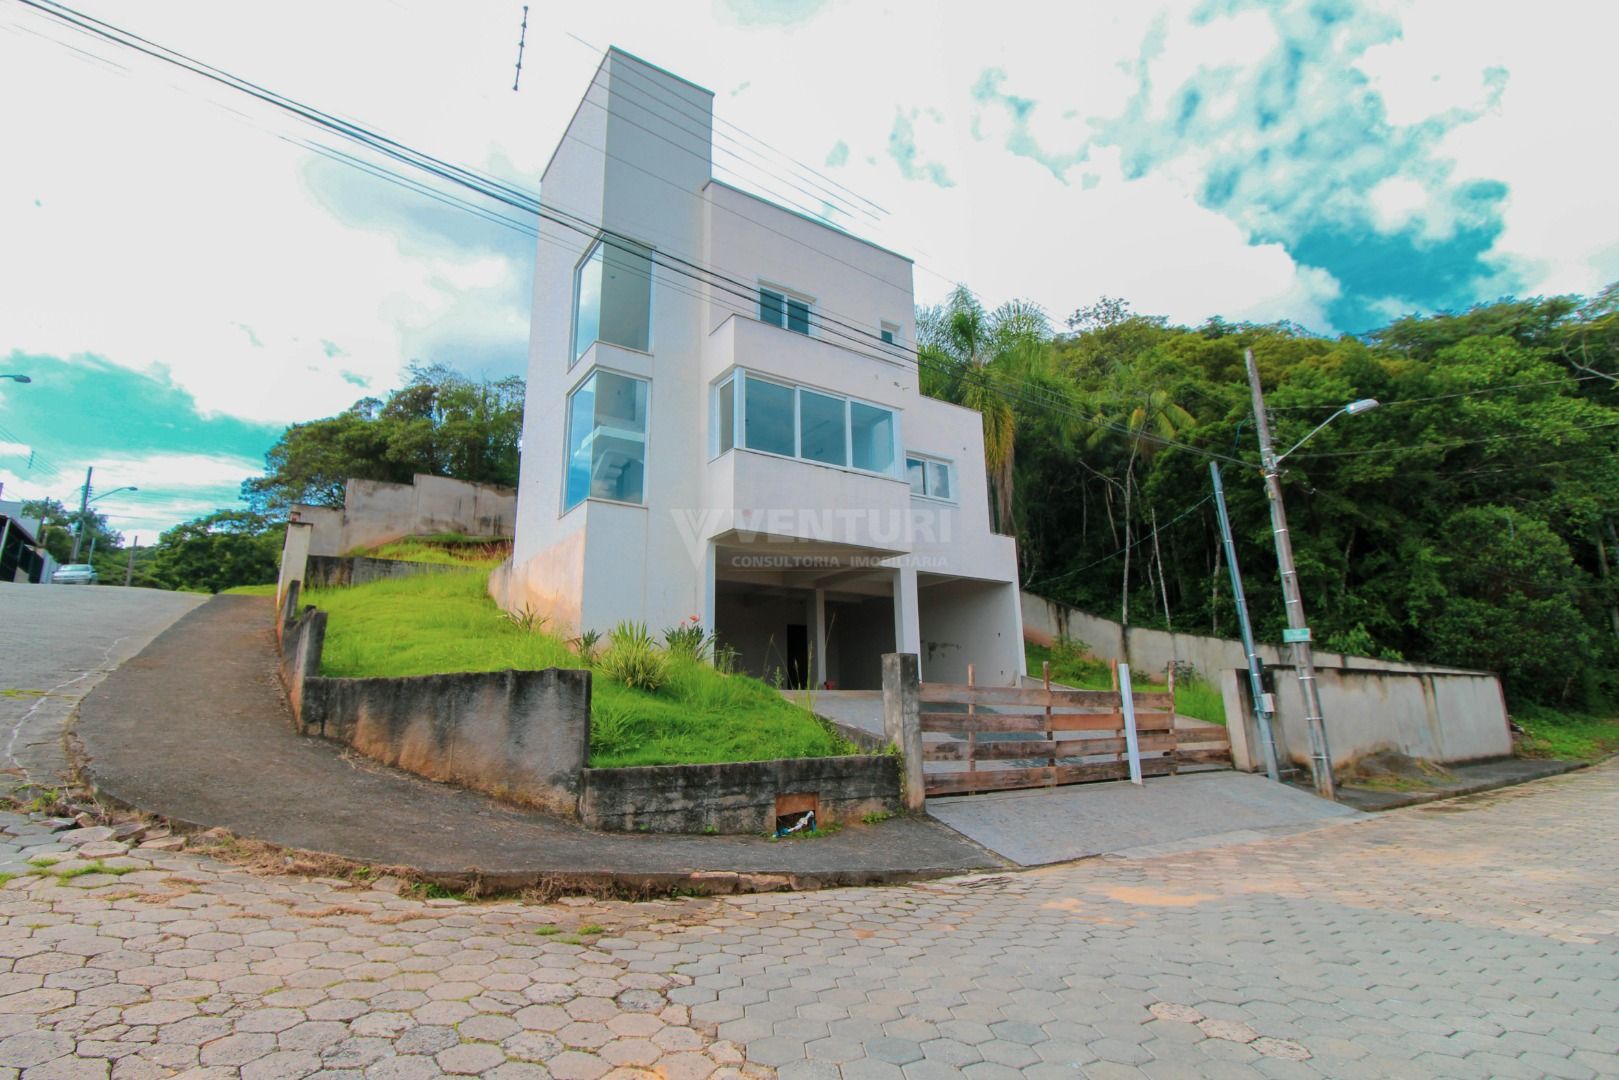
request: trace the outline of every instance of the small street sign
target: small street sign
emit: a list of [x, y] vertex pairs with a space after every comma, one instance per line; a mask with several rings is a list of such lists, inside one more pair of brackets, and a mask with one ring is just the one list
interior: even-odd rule
[[1310, 628], [1286, 628], [1283, 632], [1283, 642], [1288, 644], [1297, 643], [1307, 643], [1312, 640]]

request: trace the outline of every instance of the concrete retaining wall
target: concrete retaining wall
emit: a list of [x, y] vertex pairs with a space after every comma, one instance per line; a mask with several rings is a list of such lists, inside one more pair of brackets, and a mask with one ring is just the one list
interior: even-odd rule
[[442, 564], [382, 559], [359, 556], [332, 556], [312, 555], [307, 557], [303, 580], [303, 588], [340, 587], [366, 584], [373, 581], [460, 570], [466, 568]]
[[659, 766], [585, 770], [580, 813], [586, 826], [608, 831], [639, 831], [669, 833], [761, 833], [774, 831], [777, 795], [814, 793], [818, 798], [818, 826], [858, 820], [865, 814], [896, 811], [901, 804], [898, 759], [889, 755], [857, 756], [701, 765]]
[[[342, 741], [370, 757], [405, 770], [567, 816], [581, 816], [588, 826], [613, 831], [760, 833], [773, 829], [778, 794], [816, 794], [823, 824], [899, 808], [900, 782], [895, 758], [883, 755], [595, 770], [587, 768], [590, 727], [591, 672], [557, 669], [356, 679], [319, 676], [327, 613], [299, 604], [301, 582], [290, 582], [275, 626], [281, 653], [279, 669], [298, 732]], [[378, 560], [328, 560], [333, 565]], [[310, 559], [311, 581], [319, 559]]]
[[318, 676], [327, 614], [310, 607], [298, 609], [299, 589], [294, 583], [284, 601], [277, 629], [281, 645], [280, 673], [299, 731], [345, 742], [373, 758], [438, 781], [451, 782], [509, 800], [572, 816], [577, 812], [581, 776], [588, 752], [591, 680], [589, 671], [557, 669], [450, 674], [402, 678], [333, 679]]
[[[1509, 756], [1513, 750], [1505, 703], [1499, 682], [1492, 674], [1442, 671], [1410, 672], [1325, 668], [1316, 672], [1333, 766], [1339, 769], [1366, 755], [1388, 749], [1444, 764]], [[1278, 714], [1273, 724], [1280, 763], [1309, 768], [1309, 740], [1295, 667], [1283, 665], [1272, 668]], [[1236, 767], [1254, 772], [1263, 769], [1263, 752], [1253, 714], [1246, 670], [1219, 673]]]
[[[1511, 755], [1512, 747], [1505, 699], [1498, 679], [1493, 673], [1316, 651], [1315, 656], [1319, 691], [1335, 768], [1379, 750], [1395, 749], [1414, 757], [1451, 763]], [[1022, 599], [1026, 640], [1046, 645], [1061, 637], [1083, 641], [1098, 658], [1128, 660], [1137, 671], [1158, 672], [1174, 662], [1187, 663], [1222, 689], [1236, 767], [1254, 772], [1264, 768], [1263, 752], [1253, 715], [1241, 641], [1136, 628], [1130, 628], [1024, 592]], [[1278, 761], [1308, 767], [1309, 755], [1302, 700], [1290, 653], [1274, 643], [1256, 646], [1273, 679], [1278, 714]]]
[[[1158, 673], [1174, 662], [1187, 663], [1212, 681], [1216, 673], [1229, 668], [1246, 669], [1247, 662], [1240, 640], [1135, 627], [1125, 628], [1119, 623], [1023, 591], [1021, 605], [1025, 641], [1047, 646], [1062, 637], [1084, 642], [1094, 656], [1103, 660], [1118, 660], [1131, 663], [1133, 670]], [[1317, 667], [1416, 673], [1447, 672], [1479, 674], [1465, 669], [1356, 656], [1317, 649], [1313, 654]], [[1291, 657], [1279, 644], [1257, 643], [1257, 650], [1267, 667], [1285, 665]]]
[[410, 536], [453, 532], [476, 536], [512, 537], [517, 497], [513, 489], [472, 483], [419, 473], [409, 485], [357, 479], [347, 480], [343, 509], [297, 504], [292, 507], [291, 519], [312, 525], [310, 555], [341, 555], [358, 548], [372, 547]]

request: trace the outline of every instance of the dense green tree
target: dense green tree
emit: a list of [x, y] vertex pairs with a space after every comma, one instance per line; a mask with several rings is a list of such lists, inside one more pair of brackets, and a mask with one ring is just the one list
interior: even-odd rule
[[524, 388], [521, 379], [474, 382], [441, 365], [411, 368], [411, 382], [382, 400], [366, 397], [336, 416], [290, 426], [266, 456], [266, 473], [243, 484], [243, 497], [257, 513], [279, 513], [295, 502], [341, 507], [346, 481], [351, 478], [406, 483], [417, 473], [447, 476], [469, 481], [514, 486], [517, 480]]
[[1061, 397], [1062, 388], [1050, 385], [1047, 343], [1051, 333], [1046, 315], [1036, 305], [1016, 300], [988, 313], [967, 288], [958, 286], [944, 304], [918, 312], [919, 372], [926, 393], [978, 411], [982, 417], [986, 462], [994, 527], [1008, 534], [1014, 530], [1015, 464], [1019, 398]]
[[[22, 516], [41, 520], [44, 547], [59, 564], [68, 563], [74, 544], [74, 535], [79, 522], [78, 505], [69, 508], [56, 499], [24, 500], [21, 512]], [[111, 528], [105, 515], [91, 507], [84, 521], [84, 535], [80, 548], [81, 559], [87, 557], [94, 539], [96, 550], [115, 549], [122, 544], [122, 535]]]
[[[1253, 615], [1262, 638], [1278, 640], [1284, 621], [1243, 359], [1250, 347], [1261, 371], [1277, 449], [1289, 447], [1349, 400], [1375, 396], [1384, 408], [1331, 424], [1286, 460], [1283, 480], [1302, 588], [1317, 638], [1329, 648], [1499, 669], [1514, 696], [1561, 701], [1614, 692], [1619, 593], [1614, 587], [1619, 487], [1619, 286], [1596, 296], [1508, 300], [1460, 313], [1400, 319], [1362, 339], [1321, 337], [1290, 324], [1175, 326], [1109, 298], [1076, 311], [1039, 360], [1004, 381], [1004, 426], [1017, 432], [1012, 511], [1029, 589], [1106, 615], [1126, 611], [1131, 622], [1232, 635], [1236, 629], [1211, 505], [1206, 451], [1242, 460], [1224, 466], [1227, 493]], [[925, 379], [927, 391], [960, 401], [960, 387]]]
[[223, 510], [177, 526], [161, 534], [153, 559], [152, 574], [169, 588], [201, 590], [215, 593], [234, 586], [273, 583], [277, 578], [284, 526], [262, 515], [244, 510]]

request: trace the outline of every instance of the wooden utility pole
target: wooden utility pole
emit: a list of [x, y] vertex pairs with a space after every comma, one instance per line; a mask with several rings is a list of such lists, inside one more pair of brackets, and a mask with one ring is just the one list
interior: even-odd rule
[[128, 561], [126, 568], [126, 576], [124, 584], [126, 588], [131, 586], [136, 551], [138, 550], [138, 536], [134, 536], [132, 540]]

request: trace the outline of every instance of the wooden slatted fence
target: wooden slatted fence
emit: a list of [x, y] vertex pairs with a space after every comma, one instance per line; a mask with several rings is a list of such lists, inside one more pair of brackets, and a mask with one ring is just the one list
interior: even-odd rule
[[[1047, 664], [1041, 687], [989, 687], [975, 685], [970, 665], [967, 685], [920, 683], [917, 688], [923, 786], [927, 796], [993, 791], [1129, 778], [1130, 774], [1123, 695], [1115, 669], [1113, 691], [1052, 689]], [[1229, 761], [1229, 743], [1223, 742], [1224, 730], [1211, 725], [1177, 732], [1171, 672], [1167, 691], [1132, 694], [1141, 776], [1173, 775], [1182, 763]], [[1193, 741], [1181, 748], [1188, 735]]]

